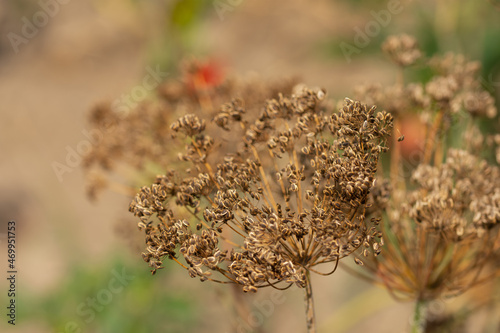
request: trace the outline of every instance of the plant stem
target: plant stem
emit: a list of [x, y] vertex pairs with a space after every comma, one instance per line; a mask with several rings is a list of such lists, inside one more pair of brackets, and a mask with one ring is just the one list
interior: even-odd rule
[[310, 273], [307, 269], [306, 273], [306, 277], [305, 298], [306, 311], [307, 331], [309, 333], [316, 333], [316, 326], [314, 306], [312, 288], [310, 276]]
[[[424, 156], [424, 163], [429, 164], [432, 158], [432, 154], [440, 143], [440, 139], [437, 135], [441, 127], [444, 115], [444, 111], [440, 110], [437, 115], [431, 128], [430, 129], [425, 145]], [[436, 161], [433, 162], [436, 163]]]
[[411, 331], [411, 333], [424, 333], [425, 331], [425, 306], [424, 301], [420, 300], [417, 300], [415, 306], [412, 324]]

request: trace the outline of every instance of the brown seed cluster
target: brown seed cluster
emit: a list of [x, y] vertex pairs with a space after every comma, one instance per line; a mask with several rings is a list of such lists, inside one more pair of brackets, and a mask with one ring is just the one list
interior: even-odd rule
[[368, 218], [366, 214], [377, 199], [372, 192], [380, 154], [387, 151], [386, 140], [391, 130], [393, 117], [389, 114], [347, 98], [341, 111], [333, 113], [321, 105], [326, 92], [303, 89], [288, 97], [280, 94], [277, 98], [268, 100], [257, 117], [250, 117], [246, 108], [247, 101], [240, 99], [224, 104], [210, 122], [191, 114], [182, 117], [171, 126], [175, 135], [185, 146], [179, 157], [185, 165], [157, 178], [153, 185], [142, 188], [130, 205], [130, 211], [142, 221], [138, 224], [145, 233], [147, 249], [143, 256], [155, 272], [167, 258], [175, 261], [187, 270], [190, 276], [218, 282], [240, 284], [245, 291], [256, 291], [258, 287], [275, 286], [281, 282], [306, 287], [306, 274], [310, 271], [322, 274], [315, 266], [330, 263], [330, 273], [336, 270], [339, 260], [362, 248], [378, 256], [382, 244], [381, 233], [377, 228], [380, 218]]
[[414, 64], [422, 55], [422, 54], [418, 46], [417, 40], [413, 37], [409, 35], [405, 34], [394, 36], [389, 36], [382, 46], [382, 50], [389, 55], [390, 59], [396, 64], [402, 67], [410, 66]]
[[391, 207], [386, 211], [390, 220], [383, 223], [384, 237], [389, 240], [381, 256], [365, 261], [373, 273], [372, 278], [382, 283], [397, 297], [424, 300], [431, 300], [459, 294], [487, 278], [491, 272], [483, 273], [488, 262], [495, 254], [495, 246], [500, 238], [500, 169], [489, 165], [484, 161], [462, 150], [450, 149], [445, 163], [438, 167], [429, 165], [421, 165], [413, 172], [414, 189], [398, 195], [406, 197], [401, 207]]
[[[421, 161], [405, 161], [399, 154], [398, 142], [394, 142], [391, 151], [390, 186], [382, 186], [388, 182], [380, 182], [380, 187], [372, 189], [372, 193], [376, 193], [372, 213], [384, 216], [380, 229], [386, 242], [381, 256], [376, 257], [369, 254], [364, 261], [372, 275], [359, 272], [364, 277], [384, 285], [395, 297], [423, 301], [433, 300], [462, 293], [474, 286], [499, 274], [498, 265], [493, 262], [499, 255], [500, 233], [500, 170], [498, 165], [488, 163], [483, 157], [488, 152], [486, 143], [490, 142], [492, 151], [500, 141], [500, 135], [491, 135], [486, 141], [476, 121], [481, 117], [494, 117], [496, 113], [495, 101], [489, 93], [484, 91], [478, 78], [479, 63], [468, 61], [461, 55], [446, 54], [445, 56], [433, 58], [426, 62], [435, 75], [424, 85], [401, 82], [402, 76], [396, 85], [385, 88], [381, 86], [367, 86], [358, 88], [358, 97], [377, 102], [394, 114], [396, 124], [410, 112], [420, 112], [427, 126]], [[453, 148], [448, 145], [448, 137], [456, 127], [460, 128], [455, 145], [462, 145], [461, 149]], [[410, 176], [406, 180], [402, 171], [403, 165]], [[366, 254], [358, 250], [356, 258], [362, 258]]]
[[467, 237], [471, 234], [477, 236], [494, 227], [500, 222], [500, 169], [490, 165], [465, 151], [461, 150], [450, 149], [445, 163], [440, 167], [421, 165], [414, 171], [413, 178], [417, 185], [419, 190], [412, 193], [408, 200], [408, 210], [409, 216], [419, 223], [423, 223], [424, 227], [442, 232], [449, 240], [459, 240]]
[[[443, 56], [437, 56], [422, 62], [435, 74], [425, 85], [418, 83], [402, 83], [403, 76], [401, 71], [400, 80], [393, 85], [383, 87], [379, 84], [365, 84], [357, 86], [354, 90], [356, 98], [375, 104], [385, 109], [396, 117], [400, 114], [420, 110], [436, 112], [442, 110], [450, 115], [463, 111], [475, 117], [483, 117], [494, 118], [497, 113], [494, 99], [489, 92], [485, 91], [479, 78], [480, 64], [476, 61], [468, 61], [464, 56], [448, 53]], [[400, 36], [390, 36], [382, 46], [383, 50], [391, 56], [391, 60], [402, 67], [410, 67], [421, 54], [415, 39], [406, 35]]]
[[490, 93], [485, 91], [479, 78], [479, 73], [481, 66], [479, 62], [467, 60], [463, 55], [457, 55], [448, 53], [443, 56], [439, 56], [432, 58], [428, 61], [430, 68], [434, 70], [436, 75], [426, 86], [426, 91], [437, 104], [440, 108], [449, 109], [451, 113], [457, 113], [462, 110], [475, 117], [485, 117], [492, 118], [496, 116], [497, 112], [494, 100]]

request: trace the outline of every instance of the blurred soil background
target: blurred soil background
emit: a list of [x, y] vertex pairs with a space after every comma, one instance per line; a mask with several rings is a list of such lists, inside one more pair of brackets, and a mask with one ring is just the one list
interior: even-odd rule
[[[498, 97], [498, 92], [500, 13], [496, 4], [484, 1], [443, 1], [437, 6], [431, 1], [401, 2], [402, 12], [392, 16], [389, 23], [347, 62], [338, 45], [342, 42], [353, 44], [356, 27], [362, 29], [375, 17], [370, 13], [388, 9], [385, 1], [259, 0], [239, 2], [220, 16], [214, 2], [196, 1], [73, 0], [59, 5], [58, 12], [26, 43], [19, 44], [17, 53], [7, 35], [12, 32], [20, 36], [24, 17], [31, 21], [34, 14], [42, 10], [40, 3], [26, 0], [0, 2], [0, 151], [0, 212], [1, 270], [7, 271], [5, 248], [7, 220], [17, 221], [17, 322], [15, 328], [6, 324], [5, 313], [7, 281], [0, 278], [2, 313], [1, 332], [72, 332], [75, 326], [83, 332], [230, 332], [235, 323], [234, 303], [230, 287], [198, 282], [176, 267], [167, 268], [152, 278], [130, 238], [141, 239], [128, 210], [129, 199], [107, 190], [94, 204], [87, 198], [82, 170], [77, 165], [59, 179], [52, 168], [53, 161], [65, 163], [68, 147], [75, 149], [85, 137], [83, 133], [89, 127], [86, 119], [91, 108], [99, 102], [114, 100], [142, 82], [148, 66], [176, 76], [179, 62], [186, 56], [218, 59], [223, 63], [225, 71], [232, 75], [256, 74], [265, 78], [298, 77], [309, 86], [326, 88], [330, 97], [337, 99], [352, 95], [354, 84], [371, 82], [394, 83], [395, 70], [379, 51], [380, 43], [391, 33], [415, 33], [428, 55], [448, 50], [465, 52], [470, 58], [484, 61], [484, 76]], [[394, 302], [385, 292], [339, 271], [328, 277], [315, 276], [313, 284], [320, 332], [404, 332], [408, 327], [412, 304]], [[283, 293], [283, 303], [274, 305], [272, 314], [259, 310], [266, 323], [255, 332], [305, 332], [302, 290], [291, 288]], [[115, 273], [123, 271], [134, 278], [92, 318], [77, 311], [87, 300], [107, 288]], [[275, 290], [264, 290], [248, 298], [250, 304], [269, 300]]]

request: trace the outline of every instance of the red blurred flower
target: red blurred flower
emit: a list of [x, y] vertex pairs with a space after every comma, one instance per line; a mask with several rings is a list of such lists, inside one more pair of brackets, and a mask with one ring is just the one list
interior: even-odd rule
[[197, 92], [209, 90], [218, 86], [223, 82], [225, 77], [220, 62], [213, 59], [209, 59], [206, 61], [192, 60], [186, 63], [184, 78], [187, 87], [190, 91]]

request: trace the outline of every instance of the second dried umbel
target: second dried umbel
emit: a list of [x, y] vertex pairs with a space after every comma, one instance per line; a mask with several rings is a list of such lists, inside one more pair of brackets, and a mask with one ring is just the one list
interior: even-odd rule
[[[498, 255], [498, 246], [500, 239], [500, 169], [494, 163], [490, 163], [484, 158], [488, 152], [485, 137], [477, 123], [481, 117], [494, 118], [497, 112], [493, 98], [481, 85], [478, 73], [480, 64], [459, 55], [438, 56], [426, 61], [428, 68], [435, 75], [426, 83], [404, 83], [403, 67], [397, 52], [409, 52], [413, 55], [416, 43], [408, 43], [408, 36], [390, 37], [384, 48], [387, 52], [388, 45], [411, 46], [407, 49], [392, 47], [396, 51], [388, 52], [392, 61], [398, 65], [398, 83], [387, 88], [365, 87], [357, 90], [361, 97], [371, 100], [388, 109], [395, 118], [395, 130], [406, 134], [407, 139], [420, 141], [404, 159], [399, 142], [393, 142], [390, 159], [390, 171], [387, 175], [391, 186], [381, 189], [387, 199], [376, 206], [384, 216], [381, 228], [386, 243], [380, 256], [374, 257], [369, 254], [364, 261], [368, 269], [357, 273], [369, 280], [383, 285], [397, 299], [414, 301], [416, 305], [411, 333], [425, 332], [432, 318], [424, 316], [428, 304], [462, 294], [473, 287], [498, 277], [500, 271], [492, 263]], [[421, 122], [413, 120], [409, 126], [403, 127], [405, 117], [410, 117], [418, 111]], [[495, 135], [488, 138], [492, 145], [495, 141]]]

